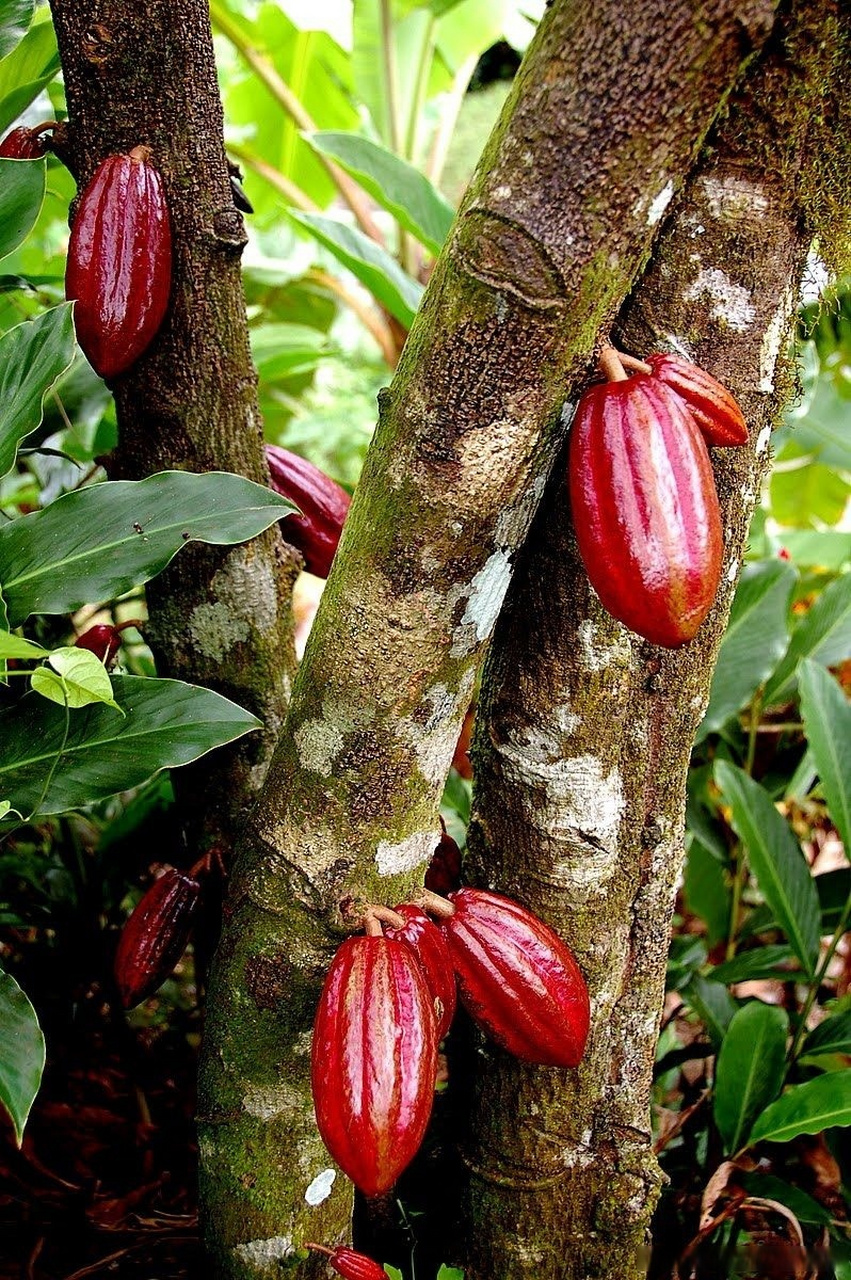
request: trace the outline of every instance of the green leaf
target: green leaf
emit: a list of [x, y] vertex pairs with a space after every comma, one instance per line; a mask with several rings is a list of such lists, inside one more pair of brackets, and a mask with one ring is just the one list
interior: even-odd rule
[[796, 579], [796, 572], [789, 563], [776, 559], [746, 565], [741, 576], [710, 688], [709, 704], [697, 736], [699, 742], [710, 732], [717, 731], [750, 700], [756, 690], [771, 673], [784, 654], [789, 640], [788, 608], [790, 595]]
[[754, 999], [737, 1012], [730, 1023], [717, 1059], [714, 1098], [714, 1118], [728, 1153], [736, 1153], [743, 1144], [754, 1120], [762, 1109], [776, 1098], [782, 1088], [785, 1075], [785, 1059], [789, 1022], [787, 1013], [782, 1009]]
[[0, 659], [42, 659], [49, 653], [39, 645], [6, 631], [0, 630]]
[[282, 322], [263, 324], [250, 330], [252, 356], [262, 383], [275, 382], [304, 373], [313, 372], [322, 358], [327, 354], [327, 341], [324, 334], [306, 325]]
[[696, 972], [690, 981], [680, 992], [685, 1002], [701, 1020], [709, 1036], [716, 1048], [720, 1046], [727, 1029], [738, 1008], [737, 1003], [724, 986], [711, 982]]
[[110, 677], [104, 665], [95, 654], [83, 648], [65, 647], [54, 650], [49, 657], [49, 667], [43, 666], [33, 672], [31, 682], [34, 691], [60, 705], [75, 709], [94, 703], [103, 703], [118, 709], [113, 697]]
[[41, 792], [65, 736], [65, 710], [30, 693], [15, 706], [0, 713], [0, 737], [4, 751], [0, 763], [0, 790], [20, 812], [29, 813], [37, 806], [40, 814], [62, 813], [139, 785], [159, 770], [186, 764], [260, 726], [255, 716], [212, 691], [174, 680], [128, 676], [113, 676], [113, 695], [120, 711], [100, 704], [85, 707], [72, 717], [60, 767], [56, 768], [43, 800]]
[[801, 1057], [807, 1057], [834, 1054], [851, 1054], [851, 1011], [846, 1011], [826, 1018], [808, 1034], [802, 1046]]
[[812, 658], [826, 666], [845, 659], [851, 652], [851, 574], [845, 574], [833, 582], [821, 593], [795, 630], [785, 655], [765, 687], [765, 705], [777, 704], [789, 700], [795, 692], [797, 667], [804, 658]]
[[795, 953], [809, 975], [813, 975], [820, 937], [820, 918], [817, 892], [809, 867], [798, 843], [787, 824], [777, 811], [766, 791], [743, 771], [720, 759], [715, 765], [715, 779], [732, 811], [732, 825], [747, 849], [751, 867], [757, 878], [762, 895], [774, 913]]
[[45, 1043], [35, 1011], [26, 995], [11, 976], [0, 971], [0, 1098], [0, 1102], [11, 1118], [19, 1147], [28, 1115], [40, 1085], [45, 1061]]
[[784, 944], [770, 944], [742, 952], [733, 958], [710, 969], [706, 976], [708, 981], [728, 985], [740, 982], [768, 978], [794, 979], [800, 971], [789, 970], [788, 965], [793, 958], [792, 948]]
[[851, 533], [834, 530], [815, 532], [784, 532], [781, 540], [795, 564], [806, 567], [816, 566], [825, 569], [837, 571], [843, 568], [851, 558]]
[[437, 1275], [437, 1280], [464, 1280], [465, 1273], [462, 1269], [451, 1267], [445, 1264], [442, 1264]]
[[0, 258], [5, 257], [16, 249], [26, 238], [38, 218], [44, 198], [46, 179], [46, 163], [45, 159], [28, 161], [0, 158]]
[[757, 1173], [746, 1173], [742, 1178], [742, 1183], [749, 1196], [775, 1201], [788, 1207], [801, 1224], [829, 1225], [833, 1220], [832, 1214], [804, 1191], [773, 1175]]
[[798, 674], [802, 714], [810, 751], [817, 767], [830, 815], [842, 840], [847, 857], [851, 858], [851, 708], [843, 690], [824, 668], [808, 658], [801, 663]]
[[65, 495], [44, 509], [0, 527], [0, 579], [12, 627], [20, 624], [32, 613], [67, 613], [87, 603], [112, 599], [159, 573], [183, 545], [194, 540], [224, 546], [249, 540], [297, 508], [287, 499], [241, 477], [220, 472], [197, 474], [174, 471], [159, 473], [141, 481], [106, 482]]
[[56, 75], [59, 69], [59, 59], [54, 30], [51, 21], [42, 21], [31, 27], [24, 37], [8, 55], [0, 61], [0, 134], [6, 130]]
[[313, 147], [334, 159], [353, 176], [378, 204], [393, 215], [401, 227], [416, 237], [436, 257], [447, 236], [454, 217], [454, 209], [419, 170], [382, 146], [359, 134], [325, 131], [305, 136]]
[[730, 916], [730, 888], [724, 868], [708, 849], [698, 840], [693, 839], [690, 844], [684, 873], [684, 892], [689, 909], [707, 924], [707, 940], [710, 946], [725, 936]]
[[335, 256], [372, 294], [374, 298], [408, 329], [411, 325], [423, 293], [423, 286], [405, 272], [388, 252], [357, 229], [335, 220], [320, 215], [292, 212], [288, 215]]
[[851, 1070], [827, 1073], [805, 1083], [793, 1086], [780, 1098], [769, 1106], [757, 1119], [750, 1134], [749, 1145], [753, 1145], [759, 1141], [787, 1142], [801, 1134], [815, 1134], [829, 1128], [851, 1126]]
[[5, 58], [22, 40], [31, 23], [35, 5], [35, 0], [0, 0], [0, 59]]
[[837, 524], [845, 511], [851, 487], [841, 473], [823, 464], [802, 459], [802, 465], [792, 469], [774, 470], [770, 484], [770, 504], [772, 516], [781, 526], [817, 530]]
[[15, 326], [0, 337], [0, 402], [4, 406], [0, 421], [0, 476], [4, 475], [13, 467], [19, 442], [38, 428], [42, 421], [44, 397], [57, 380], [70, 366], [74, 358], [75, 344], [71, 304], [67, 304], [44, 312], [34, 320]]

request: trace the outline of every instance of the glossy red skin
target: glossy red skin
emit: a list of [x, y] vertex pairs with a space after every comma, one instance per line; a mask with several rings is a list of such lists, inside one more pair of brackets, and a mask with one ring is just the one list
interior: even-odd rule
[[46, 146], [43, 139], [29, 128], [21, 126], [10, 131], [0, 142], [0, 157], [4, 158], [27, 159], [35, 159], [43, 157], [46, 153]]
[[121, 646], [121, 633], [111, 626], [104, 624], [99, 624], [90, 628], [76, 639], [75, 646], [89, 650], [97, 656], [106, 666], [110, 666], [114, 660]]
[[78, 341], [97, 374], [112, 379], [132, 366], [153, 340], [166, 314], [170, 292], [172, 255], [170, 222], [161, 177], [149, 161], [129, 155], [110, 155], [100, 165], [81, 196], [70, 237], [66, 273], [66, 296], [76, 301], [74, 317]]
[[153, 993], [172, 972], [187, 945], [193, 913], [200, 895], [199, 882], [169, 867], [148, 889], [124, 925], [116, 954], [114, 971], [122, 1001], [126, 1008], [132, 1008]]
[[433, 1001], [438, 1001], [440, 1006], [435, 1006], [437, 1017], [437, 1040], [441, 1041], [448, 1031], [457, 1006], [457, 991], [454, 971], [447, 941], [445, 935], [422, 909], [412, 904], [400, 904], [393, 909], [407, 921], [405, 927], [398, 929], [385, 924], [385, 937], [397, 939], [409, 947], [418, 960]]
[[346, 1247], [340, 1246], [334, 1250], [333, 1254], [329, 1259], [329, 1265], [345, 1280], [388, 1280], [387, 1275], [383, 1267], [367, 1256]]
[[748, 430], [742, 412], [734, 398], [724, 386], [701, 368], [673, 355], [659, 353], [650, 356], [647, 362], [653, 370], [653, 374], [666, 384], [686, 405], [708, 444], [721, 447], [743, 446], [748, 442]]
[[591, 583], [608, 613], [654, 644], [675, 649], [692, 639], [712, 606], [719, 584], [723, 546], [718, 500], [706, 444], [692, 417], [675, 395], [656, 376], [638, 374], [626, 380], [593, 386], [581, 397], [570, 433], [569, 486], [577, 544]]
[[308, 461], [279, 446], [265, 445], [273, 490], [293, 500], [303, 514], [286, 516], [282, 531], [287, 541], [302, 553], [307, 571], [321, 578], [327, 578], [351, 501], [350, 495], [338, 484]]
[[444, 832], [433, 854], [425, 875], [424, 883], [425, 888], [446, 897], [451, 891], [461, 886], [462, 857], [458, 844], [448, 833]]
[[575, 1067], [582, 1058], [591, 1022], [587, 987], [570, 949], [551, 928], [519, 904], [502, 895], [473, 888], [463, 888], [449, 895], [456, 913], [439, 921], [449, 943], [461, 1002], [482, 1030], [511, 1054], [527, 1062], [562, 1067]]
[[347, 939], [338, 949], [328, 973], [319, 1002], [314, 1029], [312, 1056], [312, 1085], [317, 1124], [324, 1143], [342, 1170], [367, 1197], [388, 1193], [421, 1144], [432, 1109], [436, 1071], [437, 1044], [433, 1003], [417, 960], [408, 946], [387, 937], [358, 936]]

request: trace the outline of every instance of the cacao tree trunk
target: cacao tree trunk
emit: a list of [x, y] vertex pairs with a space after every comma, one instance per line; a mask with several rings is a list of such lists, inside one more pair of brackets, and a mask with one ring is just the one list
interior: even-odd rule
[[639, 356], [670, 348], [708, 369], [736, 394], [750, 426], [749, 448], [712, 451], [726, 536], [721, 592], [695, 641], [675, 653], [654, 648], [609, 618], [588, 586], [571, 527], [562, 459], [522, 556], [488, 655], [474, 746], [475, 790], [469, 866], [473, 879], [522, 900], [571, 941], [590, 986], [593, 1028], [586, 1057], [576, 1073], [525, 1066], [488, 1047], [469, 1064], [478, 1078], [462, 1144], [468, 1177], [461, 1254], [468, 1280], [636, 1280], [647, 1270], [649, 1222], [661, 1184], [650, 1132], [650, 1095], [675, 887], [682, 863], [686, 780], [691, 745], [707, 701], [712, 670], [742, 561], [749, 522], [768, 461], [770, 430], [794, 383], [790, 342], [805, 260], [814, 235], [839, 258], [846, 252], [847, 215], [826, 214], [836, 196], [851, 188], [851, 164], [826, 125], [815, 138], [801, 126], [823, 111], [832, 128], [844, 111], [840, 98], [850, 32], [839, 5], [803, 3], [786, 12], [679, 199], [648, 269], [614, 328], [616, 346]]
[[[613, 2], [594, 7], [554, 0], [538, 31], [430, 283], [391, 388], [381, 396], [379, 423], [258, 807], [243, 840], [211, 991], [201, 1088], [200, 1140], [207, 1241], [219, 1275], [244, 1279], [274, 1272], [307, 1238], [332, 1243], [347, 1237], [351, 1195], [317, 1138], [308, 1083], [310, 1027], [319, 986], [334, 947], [352, 923], [343, 908], [375, 899], [392, 902], [415, 886], [438, 836], [437, 806], [464, 712], [524, 539], [565, 434], [562, 401], [580, 387], [599, 331], [611, 323], [647, 257], [660, 219], [746, 58], [770, 29], [772, 3], [642, 4], [627, 24]], [[324, 1266], [315, 1258], [303, 1264], [308, 1275]]]

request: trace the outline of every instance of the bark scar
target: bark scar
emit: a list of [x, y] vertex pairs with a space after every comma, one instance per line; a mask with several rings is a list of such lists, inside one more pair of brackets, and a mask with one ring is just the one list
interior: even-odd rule
[[452, 245], [452, 255], [461, 269], [488, 286], [513, 295], [530, 308], [538, 310], [561, 308], [565, 305], [566, 289], [560, 271], [544, 246], [525, 228], [503, 215], [484, 209], [474, 209], [462, 218]]

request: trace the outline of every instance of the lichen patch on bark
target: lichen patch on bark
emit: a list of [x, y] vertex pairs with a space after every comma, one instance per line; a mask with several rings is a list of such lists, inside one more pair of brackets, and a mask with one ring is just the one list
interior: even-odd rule
[[720, 267], [702, 268], [693, 282], [684, 292], [685, 299], [698, 302], [708, 297], [710, 304], [709, 314], [712, 319], [726, 324], [734, 331], [742, 333], [748, 330], [757, 317], [750, 292], [747, 288], [732, 281]]
[[415, 869], [429, 861], [440, 838], [440, 830], [432, 831], [417, 832], [398, 843], [382, 840], [377, 844], [375, 856], [375, 865], [381, 877], [398, 875]]

